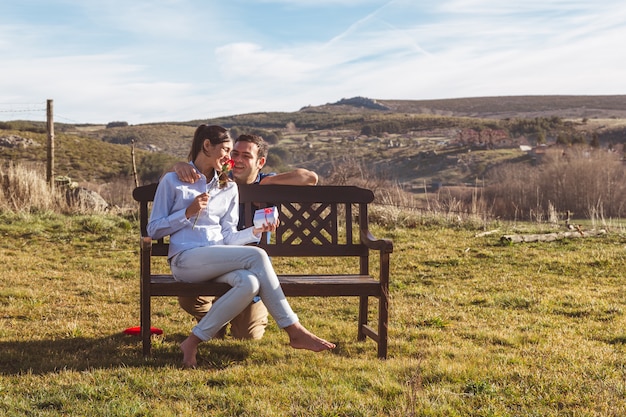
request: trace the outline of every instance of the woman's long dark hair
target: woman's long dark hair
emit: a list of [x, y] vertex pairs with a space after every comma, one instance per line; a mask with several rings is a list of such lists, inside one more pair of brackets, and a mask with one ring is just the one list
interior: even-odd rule
[[223, 127], [215, 125], [211, 125], [201, 124], [195, 131], [191, 149], [188, 156], [188, 161], [194, 161], [203, 148], [204, 141], [208, 139], [212, 145], [217, 145], [231, 140], [228, 131]]

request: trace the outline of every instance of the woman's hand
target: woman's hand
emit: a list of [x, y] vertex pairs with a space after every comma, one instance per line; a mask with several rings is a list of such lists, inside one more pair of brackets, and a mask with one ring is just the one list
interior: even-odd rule
[[194, 216], [195, 216], [208, 206], [209, 196], [207, 192], [200, 194], [194, 198], [193, 202], [188, 206], [185, 212], [186, 218], [189, 219]]
[[261, 238], [262, 233], [267, 232], [274, 232], [277, 228], [279, 224], [279, 220], [275, 221], [277, 222], [271, 224], [267, 223], [264, 223], [262, 227], [258, 228], [257, 227], [253, 227], [253, 233], [257, 238]]

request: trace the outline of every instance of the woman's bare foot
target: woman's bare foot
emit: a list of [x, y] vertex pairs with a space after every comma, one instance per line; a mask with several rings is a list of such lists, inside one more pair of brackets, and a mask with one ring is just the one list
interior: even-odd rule
[[290, 346], [296, 349], [304, 349], [318, 352], [335, 348], [335, 344], [332, 343], [320, 338], [309, 331], [298, 322], [285, 328], [285, 330], [288, 334], [290, 339]]
[[180, 347], [183, 353], [183, 368], [195, 368], [197, 365], [197, 359], [196, 359], [198, 344], [202, 341], [198, 337], [193, 334], [189, 334], [191, 335], [181, 343]]

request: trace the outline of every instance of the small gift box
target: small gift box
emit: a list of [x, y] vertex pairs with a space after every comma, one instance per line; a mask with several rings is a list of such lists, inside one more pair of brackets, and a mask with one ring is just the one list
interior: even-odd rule
[[256, 210], [253, 221], [255, 227], [260, 228], [265, 224], [273, 224], [277, 221], [279, 216], [278, 211], [276, 207], [269, 207]]

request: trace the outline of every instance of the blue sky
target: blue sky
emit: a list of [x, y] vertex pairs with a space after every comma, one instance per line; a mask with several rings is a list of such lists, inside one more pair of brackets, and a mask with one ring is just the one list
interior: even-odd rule
[[319, 105], [357, 96], [384, 99], [425, 99], [517, 95], [601, 95], [626, 94], [626, 55], [623, 51], [626, 34], [626, 4], [621, 0], [578, 1], [574, 0], [404, 0], [388, 1], [366, 0], [106, 0], [5, 0], [0, 3], [0, 120], [45, 120], [45, 99], [54, 99], [55, 121], [70, 123], [104, 123], [123, 120], [132, 124], [167, 121], [183, 121], [262, 111], [295, 111], [307, 105]]

